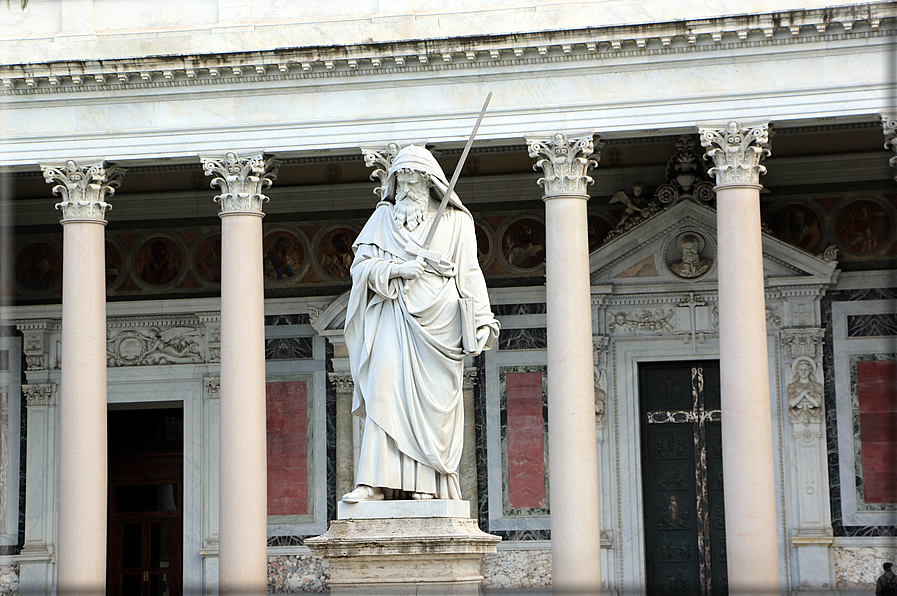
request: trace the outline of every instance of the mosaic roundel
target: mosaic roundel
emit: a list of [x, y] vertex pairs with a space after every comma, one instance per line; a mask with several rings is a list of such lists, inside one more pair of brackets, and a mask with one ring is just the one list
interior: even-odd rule
[[123, 281], [125, 276], [124, 271], [125, 262], [124, 257], [124, 253], [120, 246], [115, 242], [107, 238], [105, 242], [105, 283], [107, 289], [113, 289], [119, 286]]
[[285, 283], [290, 282], [298, 282], [308, 265], [306, 255], [306, 244], [293, 230], [281, 229], [275, 229], [266, 234], [263, 241], [263, 269], [266, 280]]
[[201, 279], [207, 282], [217, 284], [221, 282], [221, 235], [218, 233], [214, 233], [201, 240], [195, 252], [195, 260], [197, 271]]
[[776, 208], [769, 216], [765, 218], [774, 235], [781, 240], [811, 252], [821, 251], [824, 240], [824, 231], [823, 214], [815, 205], [807, 203], [789, 203]]
[[500, 251], [506, 263], [513, 269], [531, 271], [543, 266], [545, 262], [545, 226], [542, 220], [534, 216], [523, 216], [512, 220], [505, 225], [501, 235], [501, 244]]
[[485, 222], [475, 221], [475, 230], [477, 250], [477, 257], [478, 263], [482, 269], [486, 269], [491, 263], [494, 257], [494, 243], [492, 237], [492, 232], [489, 226]]
[[24, 245], [17, 253], [13, 268], [13, 278], [19, 290], [26, 294], [44, 294], [58, 290], [61, 285], [62, 275], [62, 259], [61, 250], [54, 244], [42, 240]]
[[332, 228], [325, 229], [316, 241], [316, 259], [317, 269], [326, 276], [333, 278], [349, 280], [350, 270], [354, 256], [352, 245], [359, 234], [356, 229], [344, 226], [337, 226]]
[[892, 210], [882, 202], [871, 197], [854, 199], [844, 203], [834, 215], [834, 233], [838, 247], [848, 253], [859, 256], [867, 256], [877, 254], [883, 251], [893, 243], [895, 228]]
[[146, 238], [140, 243], [135, 255], [135, 266], [134, 270], [138, 279], [146, 285], [157, 287], [173, 285], [185, 276], [183, 247], [174, 238], [167, 235], [157, 234]]

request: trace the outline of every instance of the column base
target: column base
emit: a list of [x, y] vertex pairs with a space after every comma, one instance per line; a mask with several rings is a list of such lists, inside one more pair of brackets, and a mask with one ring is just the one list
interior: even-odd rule
[[435, 595], [474, 596], [479, 594], [482, 582], [481, 563], [484, 554], [495, 552], [500, 538], [481, 531], [474, 520], [466, 516], [450, 517], [433, 517], [434, 512], [453, 512], [452, 503], [464, 504], [460, 509], [467, 509], [468, 503], [463, 501], [382, 501], [378, 502], [364, 502], [341, 508], [341, 516], [352, 514], [356, 517], [334, 520], [325, 534], [305, 541], [312, 554], [326, 559], [331, 564], [331, 577], [328, 583], [333, 596], [388, 595]]

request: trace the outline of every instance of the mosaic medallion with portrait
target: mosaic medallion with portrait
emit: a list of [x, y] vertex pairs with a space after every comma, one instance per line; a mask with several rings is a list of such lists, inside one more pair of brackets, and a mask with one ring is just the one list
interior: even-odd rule
[[208, 236], [201, 241], [198, 246], [195, 253], [195, 260], [197, 271], [202, 279], [208, 282], [217, 284], [221, 282], [221, 235], [216, 233]]
[[301, 273], [306, 269], [305, 245], [293, 231], [279, 229], [270, 232], [265, 235], [263, 243], [263, 269], [266, 280], [282, 282], [298, 281]]
[[354, 256], [352, 245], [358, 235], [358, 231], [352, 228], [341, 226], [324, 230], [317, 240], [316, 247], [316, 261], [322, 273], [329, 277], [346, 280], [350, 279], [350, 270]]
[[118, 285], [123, 278], [124, 259], [122, 250], [117, 243], [108, 239], [105, 242], [105, 272], [106, 288], [110, 289]]
[[44, 294], [57, 290], [61, 284], [62, 272], [62, 260], [61, 251], [55, 246], [47, 242], [39, 241], [24, 245], [16, 255], [14, 267], [14, 278], [19, 288], [27, 294], [32, 293]]
[[601, 216], [592, 214], [588, 216], [588, 252], [591, 253], [602, 245], [607, 234], [614, 226], [610, 221]]
[[501, 236], [501, 254], [511, 267], [522, 270], [533, 270], [545, 265], [545, 227], [543, 222], [535, 217], [525, 216], [510, 221], [505, 227]]
[[475, 221], [475, 231], [477, 246], [477, 255], [478, 263], [482, 269], [486, 269], [494, 258], [494, 244], [492, 238], [492, 230], [485, 222], [479, 221]]
[[151, 286], [164, 286], [172, 284], [180, 277], [184, 267], [184, 257], [182, 249], [170, 236], [156, 235], [145, 239], [140, 245], [135, 255], [135, 270], [140, 280]]
[[811, 252], [820, 251], [824, 238], [823, 230], [824, 226], [822, 215], [813, 204], [808, 204], [792, 202], [776, 207], [765, 219], [776, 237], [788, 243]]
[[868, 197], [844, 202], [834, 217], [834, 230], [838, 246], [846, 252], [859, 256], [865, 256], [879, 253], [886, 249], [894, 240], [894, 227], [892, 210], [883, 203]]

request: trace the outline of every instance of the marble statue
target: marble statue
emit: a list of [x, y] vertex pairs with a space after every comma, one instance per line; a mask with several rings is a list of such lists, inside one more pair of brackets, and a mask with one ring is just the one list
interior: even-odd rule
[[[398, 152], [391, 165], [383, 198], [353, 244], [352, 284], [344, 329], [354, 387], [353, 412], [365, 418], [355, 489], [342, 497], [344, 502], [390, 499], [461, 499], [458, 474], [463, 438], [462, 378], [465, 355], [491, 348], [498, 338], [499, 324], [491, 312], [484, 276], [479, 265], [473, 218], [453, 192], [424, 259], [417, 257], [448, 186], [444, 172], [427, 149], [411, 145]], [[476, 343], [467, 353], [462, 347], [462, 327], [472, 317]], [[462, 318], [461, 300], [473, 298], [467, 321]]]

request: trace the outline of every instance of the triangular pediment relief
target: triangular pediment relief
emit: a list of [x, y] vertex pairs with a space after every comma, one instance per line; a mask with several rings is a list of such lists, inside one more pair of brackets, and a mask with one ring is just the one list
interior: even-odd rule
[[[620, 289], [627, 288], [635, 289], [671, 285], [678, 287], [693, 284], [714, 286], [718, 282], [717, 257], [716, 211], [706, 206], [687, 200], [679, 202], [604, 244], [590, 254], [590, 276], [592, 286], [610, 285]], [[763, 233], [764, 273], [769, 285], [800, 283], [830, 283], [835, 279], [837, 262], [808, 252]]]

